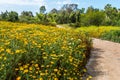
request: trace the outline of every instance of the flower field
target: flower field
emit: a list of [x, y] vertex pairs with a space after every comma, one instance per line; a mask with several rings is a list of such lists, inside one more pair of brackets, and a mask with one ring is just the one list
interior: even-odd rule
[[106, 26], [102, 26], [98, 27], [94, 26], [89, 26], [91, 27], [83, 27], [76, 29], [76, 31], [81, 32], [85, 32], [90, 36], [96, 38], [102, 38], [100, 37], [104, 34], [102, 33], [107, 33], [111, 31], [112, 30], [120, 30], [120, 27]]
[[72, 30], [66, 30], [48, 26], [33, 24], [16, 23], [4, 22], [0, 22], [0, 80], [82, 80], [82, 76], [83, 77], [86, 70], [85, 66], [89, 57], [90, 51], [92, 46], [92, 42], [90, 38], [84, 34], [85, 33], [79, 32], [79, 33]]

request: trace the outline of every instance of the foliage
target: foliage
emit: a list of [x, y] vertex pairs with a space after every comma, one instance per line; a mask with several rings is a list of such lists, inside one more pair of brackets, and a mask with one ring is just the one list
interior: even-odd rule
[[62, 8], [60, 9], [63, 10], [64, 10], [70, 13], [73, 11], [77, 10], [78, 9], [78, 5], [76, 4], [64, 4]]
[[99, 38], [104, 34], [102, 33], [106, 33], [112, 30], [120, 30], [120, 28], [119, 27], [107, 26], [102, 26], [98, 27], [94, 26], [89, 26], [91, 27], [85, 27], [77, 28], [76, 31], [82, 32], [83, 31], [89, 34], [87, 35], [95, 38]]
[[8, 21], [14, 22], [18, 21], [18, 13], [13, 11], [12, 11], [8, 13]]
[[0, 70], [0, 80], [49, 80], [78, 80], [82, 79], [83, 76], [86, 71], [85, 66], [89, 57], [90, 52], [92, 44], [91, 43], [91, 38], [90, 38], [85, 34], [81, 32], [79, 33], [72, 30], [66, 30], [64, 29], [47, 26], [34, 24], [12, 23], [8, 22], [0, 22]]
[[112, 30], [110, 31], [106, 33], [106, 32], [101, 35], [101, 38], [105, 40], [110, 40], [111, 41], [120, 43], [120, 30]]
[[23, 11], [19, 17], [19, 22], [31, 23], [35, 23], [36, 20], [35, 19], [32, 12], [30, 11]]
[[2, 21], [8, 20], [8, 11], [4, 11], [6, 12], [1, 12], [0, 17], [1, 17], [0, 20], [4, 20]]
[[[111, 4], [107, 4], [104, 9], [105, 9], [105, 11], [107, 18], [105, 19], [109, 19], [106, 21], [109, 21], [105, 24], [109, 25], [114, 25], [112, 26], [116, 25], [117, 20], [119, 20], [119, 16], [118, 18], [119, 14], [118, 16], [119, 12], [119, 9], [118, 11], [116, 7], [112, 7], [112, 5]], [[108, 23], [109, 24], [107, 24], [107, 23]]]
[[18, 17], [18, 13], [14, 11], [8, 12], [9, 11], [3, 12], [1, 12], [0, 16], [0, 20], [3, 21], [19, 22], [32, 23], [38, 23], [48, 25], [53, 25], [53, 23], [60, 24], [69, 24], [73, 27], [90, 26], [104, 26], [102, 25], [107, 26], [120, 26], [120, 9], [116, 9], [118, 8], [112, 6], [111, 4], [107, 4], [104, 8], [105, 9], [101, 9], [95, 8], [91, 6], [89, 7], [85, 10], [85, 8], [83, 8], [79, 9], [77, 4], [65, 4], [60, 8], [62, 9], [58, 10], [54, 8], [49, 12], [46, 13], [46, 8], [45, 6], [41, 6], [39, 10], [40, 11], [35, 13], [37, 14], [33, 16], [33, 13], [30, 11], [23, 11]]
[[46, 9], [45, 6], [41, 6], [40, 9], [40, 13], [45, 13]]

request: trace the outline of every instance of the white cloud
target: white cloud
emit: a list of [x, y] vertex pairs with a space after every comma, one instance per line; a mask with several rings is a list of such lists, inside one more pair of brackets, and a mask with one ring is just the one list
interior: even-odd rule
[[73, 2], [70, 0], [66, 0], [62, 2], [64, 3], [62, 4], [69, 4]]
[[58, 5], [69, 4], [73, 2], [70, 0], [66, 0], [62, 1], [57, 1], [57, 2]]
[[8, 0], [10, 1], [6, 0], [0, 0], [0, 4], [9, 4], [22, 5], [45, 5], [45, 1], [43, 0]]
[[59, 10], [62, 6], [60, 5], [69, 4], [74, 3], [70, 0], [66, 0], [62, 1], [60, 0], [55, 3], [59, 5], [57, 7]]

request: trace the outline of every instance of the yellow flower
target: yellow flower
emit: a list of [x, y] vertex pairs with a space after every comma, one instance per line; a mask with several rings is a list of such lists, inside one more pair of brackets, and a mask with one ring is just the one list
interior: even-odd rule
[[24, 70], [24, 68], [22, 67], [20, 67], [20, 70]]
[[35, 67], [38, 67], [38, 64], [35, 64]]
[[58, 80], [58, 78], [54, 78], [54, 80]]
[[67, 70], [63, 70], [66, 72], [67, 72]]
[[6, 66], [4, 65], [3, 63], [2, 67]]
[[50, 63], [53, 64], [55, 63], [51, 61]]
[[91, 80], [92, 76], [90, 76], [85, 80]]
[[44, 76], [46, 74], [44, 73], [40, 73], [40, 76]]
[[69, 61], [72, 62], [73, 60], [73, 58], [70, 58]]
[[31, 77], [35, 79], [36, 77], [37, 76], [33, 76]]
[[11, 42], [6, 42], [5, 45], [9, 45], [10, 43]]
[[43, 57], [43, 59], [47, 59], [47, 57]]
[[44, 65], [41, 65], [41, 67], [44, 67]]
[[54, 69], [55, 72], [59, 71], [57, 70], [59, 69]]
[[36, 71], [36, 75], [37, 74], [40, 72]]
[[20, 76], [16, 78], [16, 80], [20, 80], [22, 78]]
[[38, 67], [35, 69], [39, 70], [41, 68]]
[[24, 65], [24, 68], [28, 68], [28, 65]]
[[47, 68], [51, 66], [50, 65], [46, 65]]
[[1, 56], [4, 56], [6, 54], [1, 54]]
[[2, 56], [0, 56], [0, 59], [2, 59]]
[[54, 57], [58, 56], [56, 54], [51, 54], [50, 56]]
[[24, 41], [24, 44], [27, 45], [29, 43], [26, 41]]
[[21, 65], [21, 63], [18, 63], [18, 65]]
[[15, 68], [16, 71], [20, 69], [16, 68]]
[[4, 61], [5, 60], [8, 58], [4, 57]]
[[20, 53], [20, 50], [16, 50], [15, 53]]
[[8, 53], [11, 53], [11, 49], [6, 49], [7, 54]]
[[43, 80], [43, 78], [39, 78], [38, 80]]
[[87, 72], [87, 70], [85, 69], [82, 70], [85, 72]]
[[29, 67], [29, 70], [32, 70], [32, 67]]
[[61, 73], [59, 72], [56, 73], [61, 76]]
[[69, 80], [74, 80], [74, 79], [70, 77]]
[[26, 69], [25, 68], [24, 73], [27, 73], [28, 71], [28, 69]]
[[89, 78], [92, 78], [92, 76], [89, 76]]
[[0, 52], [4, 51], [4, 48], [2, 48], [1, 47]]

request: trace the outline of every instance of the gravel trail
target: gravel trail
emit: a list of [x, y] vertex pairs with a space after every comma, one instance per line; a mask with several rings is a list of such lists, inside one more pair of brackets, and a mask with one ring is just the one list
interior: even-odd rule
[[94, 47], [91, 54], [91, 57], [87, 65], [88, 71], [88, 73], [92, 75], [94, 77], [90, 80], [120, 80], [120, 44], [118, 43], [116, 43], [108, 41], [97, 39], [94, 38], [93, 41], [93, 47]]

